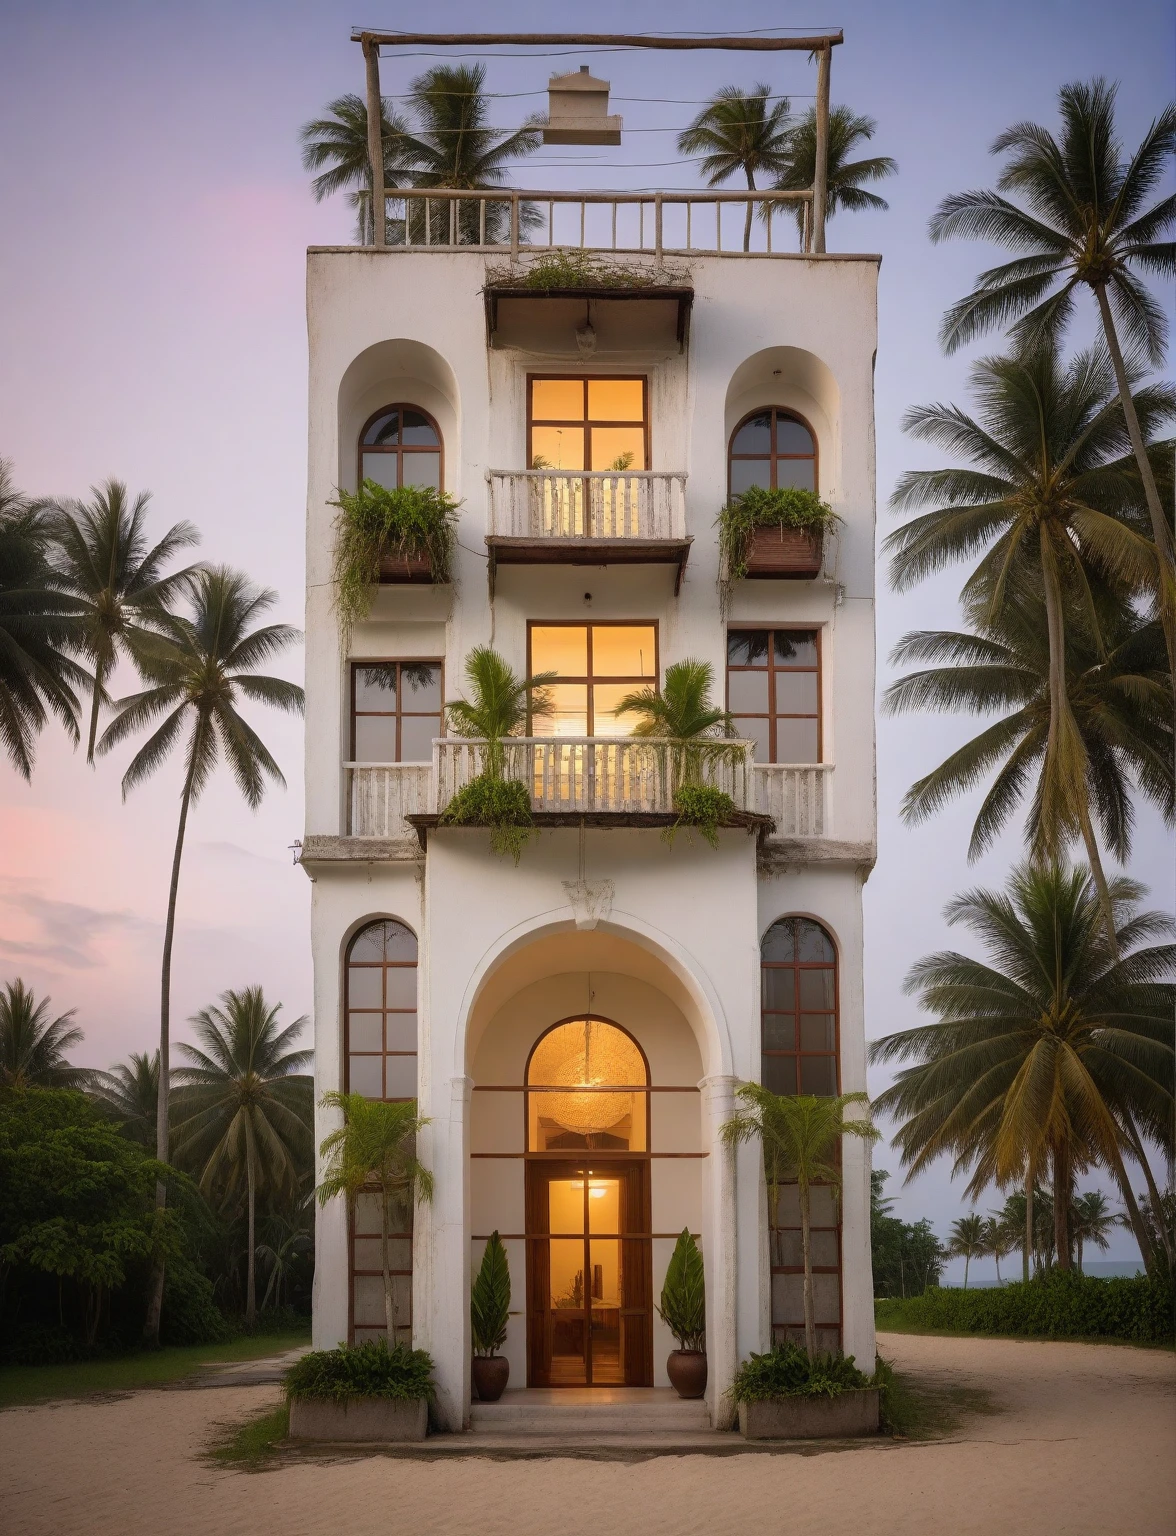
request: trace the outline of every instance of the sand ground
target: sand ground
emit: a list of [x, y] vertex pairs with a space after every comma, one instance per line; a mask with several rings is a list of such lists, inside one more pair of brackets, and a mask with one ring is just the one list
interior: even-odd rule
[[1127, 1347], [889, 1335], [879, 1341], [883, 1352], [907, 1371], [988, 1391], [1001, 1413], [968, 1417], [949, 1438], [932, 1443], [872, 1442], [850, 1449], [773, 1456], [675, 1457], [628, 1464], [579, 1461], [416, 1461], [377, 1456], [321, 1458], [251, 1474], [210, 1464], [201, 1455], [217, 1426], [251, 1417], [278, 1399], [273, 1386], [137, 1392], [113, 1400], [55, 1404], [0, 1412], [0, 1526], [7, 1536], [81, 1536], [276, 1532], [283, 1536], [400, 1531], [449, 1536], [645, 1536], [760, 1532], [838, 1536], [964, 1536], [1031, 1532], [1038, 1536], [1171, 1536], [1176, 1530], [1176, 1357]]

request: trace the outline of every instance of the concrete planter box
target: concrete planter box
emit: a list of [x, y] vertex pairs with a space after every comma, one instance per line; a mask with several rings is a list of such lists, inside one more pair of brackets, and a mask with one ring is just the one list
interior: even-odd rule
[[303, 1398], [290, 1403], [290, 1434], [292, 1438], [351, 1443], [424, 1441], [427, 1432], [428, 1406], [424, 1399], [400, 1400], [380, 1398], [359, 1398], [340, 1403], [328, 1400]]
[[844, 1438], [877, 1433], [879, 1428], [879, 1388], [868, 1388], [848, 1391], [836, 1397], [793, 1397], [738, 1403], [739, 1431], [749, 1440]]

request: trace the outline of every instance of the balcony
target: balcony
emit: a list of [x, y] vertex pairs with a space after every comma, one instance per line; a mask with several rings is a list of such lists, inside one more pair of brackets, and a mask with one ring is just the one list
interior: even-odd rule
[[692, 540], [685, 533], [685, 472], [615, 471], [488, 470], [489, 496], [487, 545], [491, 596], [499, 565], [569, 565], [660, 564], [674, 567], [674, 591], [678, 593]]

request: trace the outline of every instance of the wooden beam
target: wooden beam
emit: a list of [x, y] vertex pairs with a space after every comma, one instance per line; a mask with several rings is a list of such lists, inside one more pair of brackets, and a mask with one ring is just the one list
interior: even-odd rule
[[822, 254], [826, 251], [825, 229], [828, 188], [828, 166], [831, 48], [825, 47], [818, 52], [818, 66], [816, 106], [815, 160], [812, 211], [812, 252]]
[[845, 41], [842, 31], [805, 37], [779, 38], [718, 37], [678, 38], [620, 34], [473, 33], [469, 34], [432, 34], [363, 32], [355, 30], [351, 40], [368, 44], [394, 46], [482, 47], [504, 45], [537, 46], [598, 46], [671, 50], [714, 50], [764, 52], [791, 51], [822, 52]]
[[366, 66], [367, 107], [367, 139], [372, 182], [371, 212], [373, 231], [373, 243], [377, 248], [386, 245], [386, 211], [382, 141], [382, 104], [379, 68], [379, 40], [366, 32], [361, 38]]

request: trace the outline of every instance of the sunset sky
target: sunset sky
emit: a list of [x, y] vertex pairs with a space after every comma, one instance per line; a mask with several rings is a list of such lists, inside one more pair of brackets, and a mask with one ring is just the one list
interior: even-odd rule
[[[201, 557], [236, 564], [279, 593], [278, 616], [301, 623], [306, 453], [305, 246], [351, 240], [351, 213], [341, 200], [316, 206], [299, 160], [297, 129], [335, 96], [364, 86], [353, 22], [383, 25], [382, 15], [326, 3], [203, 0], [199, 5], [0, 0], [0, 448], [26, 492], [76, 497], [110, 474], [152, 491], [155, 533], [185, 517], [202, 529]], [[900, 417], [911, 403], [965, 398], [966, 369], [982, 348], [945, 360], [935, 340], [941, 315], [993, 253], [967, 244], [931, 247], [926, 220], [944, 194], [995, 180], [988, 144], [1004, 126], [1026, 117], [1053, 124], [1058, 86], [1101, 73], [1120, 82], [1120, 128], [1133, 143], [1172, 94], [1172, 4], [1138, 0], [991, 0], [984, 5], [847, 2], [823, 17], [810, 5], [597, 3], [590, 14], [565, 3], [480, 5], [433, 0], [427, 24], [440, 30], [537, 29], [698, 30], [844, 26], [847, 42], [834, 52], [832, 99], [878, 119], [874, 151], [896, 157], [901, 173], [882, 188], [889, 212], [832, 219], [829, 249], [883, 252], [877, 391], [879, 537], [893, 525], [885, 504], [899, 472], [934, 460], [900, 433]], [[0, 761], [0, 981], [20, 976], [86, 1030], [77, 1060], [101, 1067], [157, 1042], [160, 945], [180, 780], [178, 761], [122, 803], [123, 750], [91, 772], [55, 726], [43, 735], [31, 787]], [[290, 1020], [310, 1008], [309, 884], [288, 849], [302, 833], [301, 725], [281, 715], [252, 714], [289, 780], [252, 816], [222, 773], [193, 814], [181, 887], [172, 1018], [182, 1021], [226, 988], [261, 982]], [[806, 109], [816, 74], [803, 56], [571, 51], [561, 60], [511, 49], [487, 61], [495, 124], [509, 130], [544, 105], [547, 74], [586, 62], [608, 79], [628, 131], [621, 149], [544, 149], [516, 169], [520, 186], [694, 187], [697, 169], [677, 156], [675, 135], [717, 87], [765, 80]], [[977, 796], [917, 830], [902, 827], [896, 812], [905, 788], [964, 738], [968, 721], [879, 720], [879, 862], [867, 885], [867, 1031], [872, 1037], [916, 1021], [900, 982], [914, 959], [947, 941], [942, 904], [966, 885], [999, 882], [1019, 849], [1019, 828], [974, 867], [965, 858]], [[879, 580], [879, 661], [906, 629], [954, 625], [961, 570], [899, 599]], [[1151, 888], [1151, 905], [1173, 908], [1173, 840], [1154, 814], [1140, 806], [1132, 873]], [[904, 1216], [930, 1215], [942, 1234], [964, 1200], [941, 1167], [900, 1192], [896, 1154], [878, 1149]], [[433, 56], [384, 59], [384, 92], [399, 95]], [[1090, 334], [1086, 304], [1075, 340]], [[1124, 1235], [1111, 1257], [1134, 1253]], [[301, 675], [297, 650], [284, 671]]]

